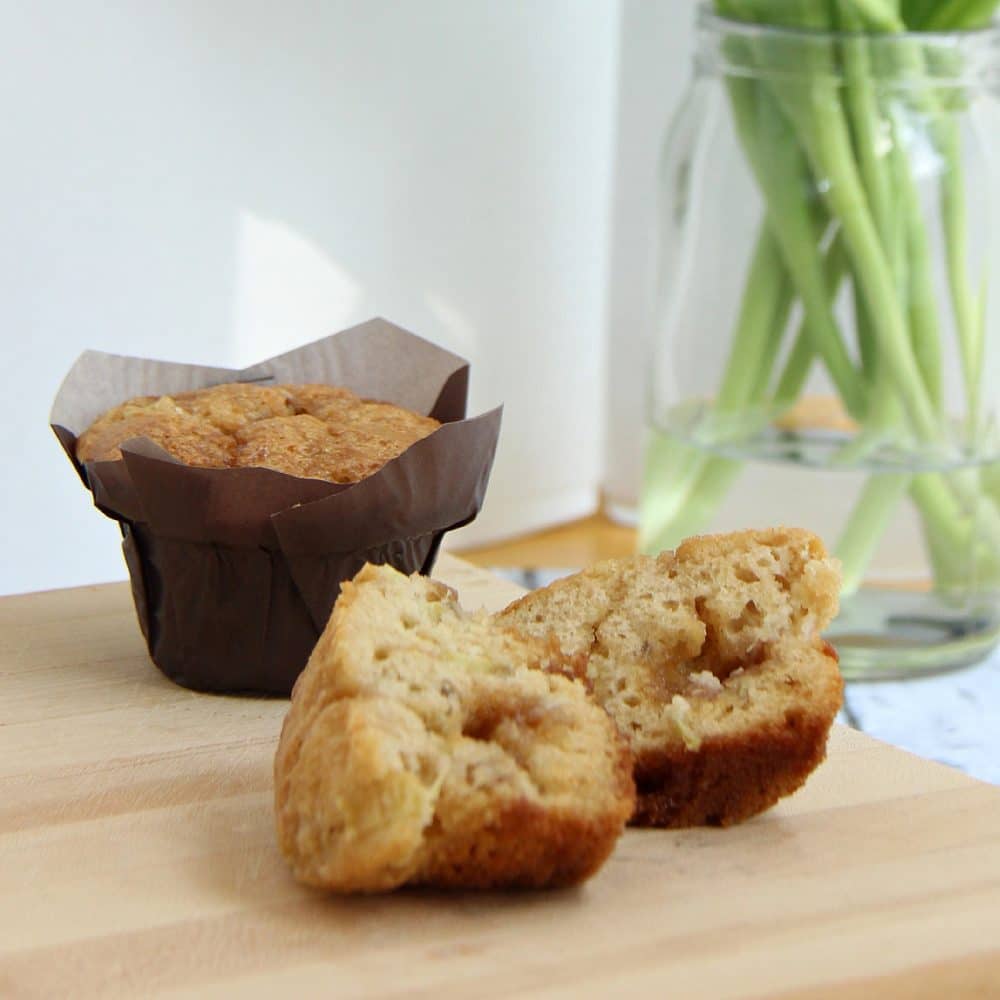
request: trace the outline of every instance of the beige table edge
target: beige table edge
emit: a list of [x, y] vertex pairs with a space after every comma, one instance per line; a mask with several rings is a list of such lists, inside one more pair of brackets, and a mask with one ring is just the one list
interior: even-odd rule
[[[270, 813], [270, 764], [285, 702], [197, 695], [175, 687], [151, 668], [123, 584], [0, 598], [0, 996], [180, 994], [266, 996], [282, 991], [329, 995], [605, 996], [615, 994], [694, 996], [957, 996], [1000, 992], [1000, 791], [837, 726], [826, 761], [803, 790], [763, 817], [733, 830], [627, 831], [603, 872], [581, 889], [557, 894], [405, 894], [367, 899], [332, 899], [301, 889], [289, 879], [274, 847]], [[499, 607], [520, 591], [483, 571], [445, 554], [436, 574], [459, 589], [467, 606]]]

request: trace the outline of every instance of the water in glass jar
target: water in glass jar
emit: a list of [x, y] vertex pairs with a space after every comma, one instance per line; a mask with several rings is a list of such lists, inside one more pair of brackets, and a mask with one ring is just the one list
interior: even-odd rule
[[[840, 614], [826, 634], [839, 652], [845, 678], [882, 680], [963, 667], [980, 660], [1000, 641], [1000, 524], [990, 524], [988, 515], [963, 501], [982, 494], [984, 485], [1000, 481], [1000, 463], [968, 462], [941, 467], [869, 459], [855, 463], [834, 461], [830, 435], [783, 432], [755, 441], [752, 447], [691, 448], [655, 429], [651, 433], [690, 454], [690, 461], [729, 462], [731, 476], [713, 498], [699, 497], [683, 534], [785, 525], [807, 528], [819, 535], [834, 554], [845, 555], [845, 569], [864, 566], [855, 579], [846, 576]], [[859, 526], [853, 515], [861, 506], [879, 515]], [[658, 488], [655, 479], [644, 484], [647, 492]], [[884, 496], [881, 508], [870, 500]], [[858, 545], [866, 549], [859, 559]]]

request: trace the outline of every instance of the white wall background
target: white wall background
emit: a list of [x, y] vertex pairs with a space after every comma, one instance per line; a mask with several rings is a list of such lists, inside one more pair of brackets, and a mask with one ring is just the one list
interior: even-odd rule
[[[689, 2], [426, 0], [420, 3], [151, 0], [111, 3], [38, 0], [4, 5], [0, 100], [5, 155], [0, 160], [0, 381], [0, 462], [6, 474], [0, 509], [4, 534], [0, 593], [123, 578], [116, 527], [94, 511], [47, 427], [48, 407], [62, 376], [83, 348], [239, 366], [380, 313], [468, 357], [473, 363], [473, 408], [507, 402], [503, 441], [487, 506], [465, 541], [502, 535], [591, 509], [601, 474], [605, 323], [611, 318], [613, 386], [635, 396], [628, 367], [615, 353], [637, 326], [632, 288], [639, 286], [647, 245], [645, 199], [651, 167], [645, 161], [675, 81], [687, 73], [682, 36], [669, 33], [690, 20]], [[614, 299], [607, 299], [611, 202], [625, 219], [615, 228]], [[619, 82], [656, 110], [651, 118], [617, 98]], [[614, 410], [613, 436], [635, 436], [628, 410]], [[618, 75], [619, 30], [624, 9], [626, 64]], [[614, 157], [615, 115], [623, 115], [618, 156]]]

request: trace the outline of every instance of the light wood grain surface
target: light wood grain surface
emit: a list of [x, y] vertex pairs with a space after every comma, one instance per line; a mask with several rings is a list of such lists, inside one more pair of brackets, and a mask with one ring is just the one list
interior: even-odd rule
[[614, 522], [605, 514], [600, 513], [574, 521], [561, 524], [494, 544], [456, 550], [455, 554], [479, 567], [552, 568], [574, 568], [583, 567], [604, 559], [628, 556], [637, 551], [638, 533], [635, 529]]
[[[271, 811], [271, 762], [286, 702], [193, 694], [161, 678], [146, 656], [124, 584], [0, 599], [0, 997], [188, 996], [670, 996], [943, 997], [1000, 994], [1000, 791], [838, 727], [826, 762], [801, 792], [758, 819], [732, 830], [628, 831], [602, 873], [581, 889], [548, 894], [440, 894], [413, 891], [375, 898], [331, 898], [296, 886], [275, 848]], [[516, 594], [516, 588], [445, 556], [437, 574], [459, 588], [467, 605], [497, 607]]]

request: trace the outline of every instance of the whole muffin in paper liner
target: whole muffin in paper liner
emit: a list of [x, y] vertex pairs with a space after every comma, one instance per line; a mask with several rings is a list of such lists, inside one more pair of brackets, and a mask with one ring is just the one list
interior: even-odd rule
[[[327, 621], [343, 580], [350, 579], [366, 562], [390, 564], [404, 573], [431, 571], [444, 533], [474, 519], [483, 501], [499, 433], [501, 410], [465, 420], [469, 365], [462, 359], [380, 318], [239, 371], [148, 360], [87, 351], [78, 359], [58, 391], [49, 422], [99, 509], [120, 524], [138, 620], [154, 663], [175, 682], [197, 690], [288, 695]], [[321, 384], [345, 387], [365, 398], [387, 401], [441, 421], [441, 426], [364, 479], [348, 484], [292, 476], [265, 468], [202, 468], [182, 464], [146, 437], [122, 443], [120, 460], [79, 463], [74, 455], [77, 437], [101, 414], [131, 397], [168, 395], [231, 382]]]

